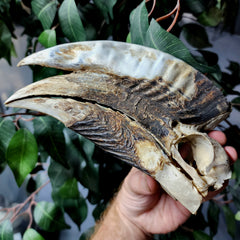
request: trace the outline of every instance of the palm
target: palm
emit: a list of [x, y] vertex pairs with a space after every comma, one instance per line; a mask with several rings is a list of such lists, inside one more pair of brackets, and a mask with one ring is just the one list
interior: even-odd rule
[[[121, 191], [126, 199], [122, 200], [122, 195], [118, 196], [119, 202], [124, 210], [139, 227], [146, 232], [154, 234], [157, 233], [166, 233], [174, 230], [180, 225], [185, 222], [191, 213], [178, 202], [173, 199], [162, 190], [157, 182], [150, 177], [146, 175], [138, 170], [132, 169], [125, 182]], [[129, 196], [129, 191], [132, 185], [128, 185], [128, 182], [131, 182], [134, 186], [141, 185], [141, 191], [144, 192], [144, 195], [140, 196], [140, 192], [135, 192], [136, 196]], [[149, 194], [147, 193], [149, 190]]]
[[[173, 199], [168, 195], [165, 193], [163, 193], [160, 198], [156, 205], [149, 211], [144, 213], [140, 216], [139, 217], [140, 223], [141, 223], [145, 222], [144, 226], [141, 226], [146, 230], [144, 231], [149, 232], [153, 234], [158, 233], [166, 233], [175, 230], [178, 226], [182, 224], [189, 218], [190, 214], [191, 213], [178, 202]], [[159, 221], [161, 221], [161, 224], [159, 224]]]

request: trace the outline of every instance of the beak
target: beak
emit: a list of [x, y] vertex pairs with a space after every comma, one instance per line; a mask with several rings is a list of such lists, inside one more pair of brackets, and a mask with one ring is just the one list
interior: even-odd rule
[[[29, 85], [13, 94], [5, 103], [9, 107], [27, 108], [45, 113], [58, 119], [70, 128], [91, 140], [110, 153], [147, 173], [155, 178], [170, 195], [178, 200], [193, 213], [197, 211], [208, 188], [206, 182], [193, 167], [187, 165], [178, 153], [175, 146], [184, 134], [192, 134], [199, 129], [214, 128], [217, 124], [228, 116], [230, 112], [230, 107], [220, 91], [203, 75], [182, 61], [157, 50], [137, 45], [110, 41], [95, 41], [65, 44], [44, 50], [27, 57], [20, 62], [18, 66], [37, 64], [38, 65], [72, 71], [70, 74], [51, 77]], [[175, 151], [175, 156], [171, 155]]]

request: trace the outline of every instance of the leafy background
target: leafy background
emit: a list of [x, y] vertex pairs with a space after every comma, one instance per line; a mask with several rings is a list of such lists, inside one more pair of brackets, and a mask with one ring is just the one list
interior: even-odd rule
[[[235, 119], [239, 119], [240, 101], [239, 83], [240, 75], [240, 66], [238, 62], [229, 61], [228, 69], [221, 69], [218, 64], [221, 60], [219, 55], [211, 51], [212, 45], [208, 35], [215, 31], [221, 34], [227, 33], [235, 34], [239, 4], [239, 0], [192, 0], [172, 1], [160, 0], [156, 1], [98, 0], [1, 0], [0, 5], [0, 58], [4, 59], [11, 65], [13, 58], [17, 56], [14, 43], [17, 38], [15, 31], [19, 25], [23, 30], [22, 35], [26, 36], [26, 56], [40, 49], [67, 42], [105, 39], [130, 42], [148, 46], [162, 50], [184, 60], [205, 74], [220, 87], [225, 95], [232, 101]], [[70, 229], [76, 224], [79, 233], [73, 238], [82, 240], [87, 239], [93, 228], [86, 229], [82, 227], [90, 214], [96, 221], [130, 169], [129, 166], [115, 159], [81, 136], [74, 133], [53, 118], [34, 112], [20, 110], [6, 109], [2, 107], [2, 111], [0, 119], [0, 169], [2, 173], [9, 167], [18, 186], [26, 190], [28, 196], [20, 202], [3, 203], [0, 213], [0, 239], [10, 240], [16, 238], [16, 233], [20, 233], [22, 239], [60, 239], [62, 229]], [[240, 236], [239, 228], [240, 214], [240, 166], [239, 159], [233, 168], [233, 176], [227, 189], [213, 200], [203, 204], [199, 212], [175, 232], [164, 235], [155, 235], [154, 239], [199, 239], [203, 240], [216, 239], [216, 235], [224, 224], [229, 238], [236, 239]], [[230, 119], [222, 123], [219, 127], [228, 137], [228, 144], [234, 146], [239, 152], [240, 146], [240, 125]], [[32, 82], [63, 72], [55, 69], [32, 66]], [[38, 194], [44, 191], [50, 184], [51, 188], [50, 200], [42, 200], [37, 198]], [[159, 17], [164, 16], [175, 8], [173, 15], [167, 17], [160, 21]], [[166, 30], [174, 23], [170, 33]], [[71, 219], [70, 223], [66, 221], [66, 217]], [[174, 18], [178, 14], [176, 24]], [[178, 6], [180, 1], [180, 11]]]

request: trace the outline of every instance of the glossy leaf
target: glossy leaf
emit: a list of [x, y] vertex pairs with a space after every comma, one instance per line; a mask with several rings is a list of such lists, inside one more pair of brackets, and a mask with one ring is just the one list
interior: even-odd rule
[[88, 162], [92, 163], [93, 160], [92, 159], [94, 152], [95, 148], [95, 144], [91, 141], [80, 135], [78, 135], [79, 142], [81, 147], [85, 154], [86, 160], [88, 160]]
[[240, 111], [240, 97], [237, 97], [233, 99], [232, 102], [232, 103], [234, 107], [235, 108]]
[[11, 223], [10, 220], [6, 220], [6, 221], [0, 223], [0, 240], [11, 240], [15, 239], [13, 237], [13, 228]]
[[85, 201], [82, 197], [78, 190], [76, 178], [73, 178], [74, 172], [73, 174], [73, 169], [66, 169], [61, 165], [54, 161], [51, 161], [48, 172], [49, 178], [50, 178], [53, 190], [52, 193], [52, 197], [56, 204], [66, 211], [75, 223], [79, 226], [83, 222], [86, 217], [87, 213], [87, 206]]
[[33, 72], [33, 82], [35, 82], [43, 79], [49, 77], [57, 75], [62, 71], [54, 68], [45, 67], [35, 66], [32, 68]]
[[59, 20], [62, 30], [65, 35], [71, 42], [82, 41], [86, 40], [86, 36], [84, 28], [78, 12], [78, 10], [74, 0], [64, 0], [59, 9]]
[[92, 213], [93, 217], [94, 217], [95, 221], [98, 221], [100, 218], [102, 214], [106, 207], [106, 204], [104, 202], [100, 202], [94, 209]]
[[29, 130], [25, 129], [21, 129], [15, 133], [11, 140], [7, 149], [6, 157], [9, 166], [13, 172], [18, 186], [21, 186], [26, 177], [34, 168], [37, 162], [38, 156], [38, 148], [37, 143], [34, 136], [33, 135]]
[[149, 25], [148, 20], [148, 13], [145, 5], [145, 1], [144, 1], [133, 11], [132, 12], [130, 16], [130, 21], [131, 43], [133, 43], [143, 45], [144, 45], [145, 41], [146, 33], [148, 29]]
[[169, 234], [164, 235], [160, 235], [160, 236], [159, 240], [171, 240], [169, 239], [174, 240], [193, 240], [192, 234], [186, 231], [179, 229], [179, 231], [174, 231]]
[[80, 183], [91, 191], [98, 193], [99, 191], [99, 165], [95, 165], [94, 163], [89, 163], [81, 170], [79, 178]]
[[176, 37], [162, 28], [160, 26], [155, 20], [151, 20], [150, 26], [146, 34], [146, 42], [145, 44], [150, 47], [158, 49], [162, 51], [170, 54], [182, 60], [191, 65], [200, 71], [204, 73], [209, 72], [215, 72], [217, 69], [214, 67], [207, 66], [197, 62], [192, 56], [190, 52], [182, 42]]
[[210, 232], [212, 237], [217, 233], [219, 220], [219, 216], [220, 210], [218, 206], [215, 202], [211, 201], [209, 201], [209, 205], [207, 215], [208, 213], [208, 224], [210, 228]]
[[182, 3], [186, 5], [189, 10], [195, 14], [199, 14], [203, 12], [206, 8], [206, 6], [208, 2], [208, 0], [207, 1], [205, 0], [184, 0]]
[[77, 180], [74, 178], [66, 181], [59, 189], [54, 191], [52, 195], [53, 198], [55, 202], [56, 203], [66, 211], [71, 218], [77, 225], [78, 226], [80, 226], [82, 222], [86, 219], [88, 208], [87, 210], [87, 205], [84, 199], [80, 194], [79, 190], [78, 189]]
[[208, 10], [203, 12], [198, 18], [199, 22], [204, 25], [207, 26], [215, 27], [216, 26], [223, 20], [223, 11], [220, 9], [216, 7], [213, 7], [209, 9]]
[[9, 11], [10, 5], [10, 1], [12, 0], [3, 0], [5, 1], [1, 1], [0, 4], [0, 12], [2, 12]]
[[63, 124], [56, 120], [50, 117], [39, 117], [33, 120], [34, 127], [34, 133], [36, 136], [37, 140], [43, 147], [46, 152], [56, 161], [67, 167], [68, 166], [66, 157], [65, 156], [65, 140], [63, 132], [64, 126]]
[[15, 132], [16, 132], [14, 123], [13, 122], [13, 121], [6, 118], [1, 119], [0, 117], [0, 167], [4, 167], [4, 166], [6, 162], [6, 156], [5, 158], [7, 148], [10, 141]]
[[23, 240], [44, 240], [44, 238], [35, 230], [31, 228], [29, 229], [27, 229], [23, 236]]
[[34, 214], [33, 212], [34, 219], [37, 225], [43, 230], [51, 232], [58, 231], [63, 229], [70, 228], [65, 222], [64, 218], [63, 213], [59, 207], [55, 204], [50, 202], [45, 202], [43, 201], [38, 203], [34, 209]]
[[43, 31], [39, 37], [38, 39], [41, 44], [46, 48], [52, 47], [56, 45], [56, 31], [54, 30], [50, 30], [46, 29], [48, 30]]
[[0, 58], [4, 58], [9, 62], [7, 63], [11, 64], [11, 58], [10, 60], [11, 54], [12, 45], [11, 36], [12, 38], [11, 33], [8, 28], [6, 24], [0, 19]]
[[118, 0], [94, 0], [94, 2], [98, 8], [99, 8], [107, 22], [109, 22], [109, 14], [112, 19], [113, 19], [113, 8], [117, 1]]
[[195, 231], [193, 232], [194, 240], [212, 240], [212, 238], [208, 235], [202, 231]]
[[198, 48], [205, 48], [210, 47], [213, 45], [209, 43], [208, 36], [205, 29], [205, 28], [198, 24], [185, 24], [183, 28], [182, 33], [184, 37], [190, 45], [191, 44], [193, 47]]
[[238, 221], [240, 221], [240, 211], [238, 211], [235, 215], [235, 219]]
[[223, 207], [223, 211], [225, 216], [225, 220], [227, 227], [228, 232], [233, 239], [235, 238], [236, 231], [236, 227], [235, 216], [229, 207], [230, 206], [224, 205]]
[[82, 234], [79, 239], [80, 240], [89, 240], [94, 231], [94, 227], [92, 227], [88, 229], [83, 233]]
[[62, 166], [62, 165], [55, 161], [51, 160], [50, 167], [49, 165], [48, 171], [48, 175], [50, 179], [53, 189], [53, 190], [61, 188], [62, 185], [69, 179], [73, 178], [73, 169], [68, 169]]
[[49, 29], [51, 26], [55, 17], [57, 10], [57, 0], [32, 0], [31, 4], [34, 13], [38, 18], [41, 22], [42, 25], [44, 29]]

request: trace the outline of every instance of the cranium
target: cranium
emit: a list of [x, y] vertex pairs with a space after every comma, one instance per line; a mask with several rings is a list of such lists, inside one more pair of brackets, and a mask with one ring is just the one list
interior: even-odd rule
[[[60, 120], [68, 127], [88, 138], [110, 153], [138, 168], [155, 178], [166, 192], [179, 201], [194, 214], [206, 195], [210, 187], [216, 189], [221, 188], [225, 180], [229, 179], [231, 175], [227, 155], [219, 143], [209, 137], [204, 131], [212, 129], [230, 114], [231, 108], [218, 88], [205, 76], [184, 62], [170, 55], [157, 50], [138, 45], [109, 41], [93, 41], [59, 45], [28, 56], [20, 62], [18, 66], [35, 64], [72, 71], [70, 74], [51, 77], [32, 84], [18, 91], [6, 101], [7, 106], [25, 108], [35, 110], [48, 114]], [[185, 161], [179, 152], [179, 145], [187, 141], [191, 148], [191, 156]]]

